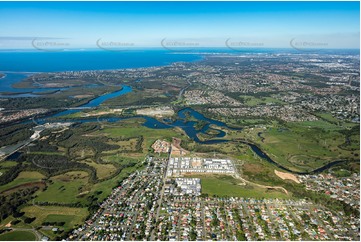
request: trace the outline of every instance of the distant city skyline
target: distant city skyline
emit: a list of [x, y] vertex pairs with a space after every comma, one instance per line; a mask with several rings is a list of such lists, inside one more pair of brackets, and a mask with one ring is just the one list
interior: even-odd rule
[[360, 13], [359, 2], [353, 2], [0, 2], [0, 49], [28, 49], [59, 48], [63, 49], [84, 48], [98, 48], [102, 49], [156, 47], [168, 49], [210, 47], [241, 48], [342, 48], [359, 49], [360, 35]]

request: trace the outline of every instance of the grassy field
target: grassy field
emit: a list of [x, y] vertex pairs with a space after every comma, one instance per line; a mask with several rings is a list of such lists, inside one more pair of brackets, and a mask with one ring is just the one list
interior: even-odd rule
[[106, 162], [113, 162], [123, 164], [127, 162], [139, 162], [143, 160], [144, 158], [144, 156], [140, 157], [142, 158], [136, 158], [128, 156], [130, 155], [125, 154], [121, 154], [117, 153], [117, 154], [108, 155], [104, 156], [102, 156], [102, 160], [104, 160]]
[[25, 183], [41, 181], [45, 176], [38, 172], [32, 171], [22, 171], [24, 172], [20, 172], [18, 176], [11, 182], [2, 186], [0, 186], [0, 192]]
[[[345, 142], [345, 135], [341, 132], [344, 128], [340, 126], [321, 120], [313, 122], [294, 122], [281, 125], [277, 122], [273, 122], [269, 125], [245, 128], [240, 131], [228, 131], [225, 139], [241, 139], [256, 143], [260, 146], [261, 150], [265, 151], [273, 160], [287, 167], [296, 171], [306, 171], [315, 169], [332, 160], [336, 160], [342, 158], [357, 159], [359, 153], [354, 148], [359, 146], [359, 135], [350, 135], [351, 144], [344, 149], [340, 145]], [[278, 177], [274, 173], [275, 166], [260, 158], [245, 144], [241, 144], [237, 142], [226, 143], [203, 146], [204, 152], [213, 152], [226, 154], [235, 159], [236, 167], [244, 178], [255, 183], [272, 186], [280, 186], [287, 187], [291, 181], [283, 181]], [[206, 151], [204, 147], [208, 147]]]
[[262, 198], [290, 198], [286, 194], [281, 192], [272, 190], [268, 190], [263, 188], [252, 185], [243, 185], [241, 180], [238, 180], [230, 176], [216, 175], [194, 175], [191, 177], [199, 177], [201, 180], [202, 190], [202, 194], [207, 194], [213, 196], [230, 196], [239, 197]]
[[16, 165], [18, 163], [14, 161], [3, 161], [1, 162], [0, 163], [0, 168], [9, 168]]
[[89, 160], [85, 160], [81, 162], [83, 162], [86, 164], [91, 166], [95, 168], [96, 170], [96, 174], [98, 179], [103, 179], [108, 177], [112, 175], [116, 172], [117, 169], [116, 168], [113, 164], [103, 164], [97, 163], [93, 161]]
[[285, 104], [284, 102], [275, 98], [271, 97], [267, 97], [259, 98], [252, 96], [243, 96], [242, 94], [241, 98], [243, 98], [247, 106], [254, 106], [262, 104], [267, 104], [271, 103], [278, 104]]
[[[338, 131], [342, 130], [337, 126], [324, 121], [318, 120], [320, 121], [306, 122], [301, 122], [289, 123], [286, 128], [279, 127], [269, 128], [263, 134], [264, 142], [260, 144], [261, 148], [265, 150], [274, 160], [296, 171], [308, 171], [324, 165], [331, 161], [339, 159], [351, 159], [356, 157], [350, 152], [339, 147], [345, 142], [345, 136]], [[355, 142], [359, 145], [359, 140]]]
[[349, 137], [351, 144], [348, 146], [344, 148], [346, 148], [352, 150], [358, 150], [360, 147], [360, 136], [358, 135], [352, 135]]
[[29, 231], [11, 231], [13, 232], [8, 232], [1, 234], [0, 235], [0, 241], [35, 241], [36, 239], [36, 237], [34, 233]]
[[88, 180], [89, 176], [88, 173], [81, 171], [74, 171], [72, 172], [67, 172], [67, 173], [52, 177], [49, 179], [53, 182], [48, 182], [48, 186], [46, 191], [37, 193], [39, 194], [35, 199], [36, 202], [48, 202], [69, 203], [74, 203], [79, 201], [79, 198], [77, 196], [83, 192], [89, 191], [90, 187], [88, 185]]
[[338, 126], [329, 122], [322, 120], [318, 120], [314, 121], [306, 121], [290, 123], [289, 122], [288, 126], [299, 129], [306, 128], [310, 129], [315, 128], [332, 131], [336, 130], [340, 130], [342, 129]]
[[341, 120], [339, 120], [336, 118], [331, 115], [333, 114], [327, 113], [317, 113], [316, 115], [325, 120], [327, 120], [327, 121], [336, 123], [340, 121]]
[[109, 99], [100, 105], [103, 106], [112, 106], [119, 107], [120, 103], [122, 106], [139, 105], [150, 105], [154, 104], [165, 105], [171, 102], [173, 100], [172, 99], [164, 95], [166, 86], [160, 86], [159, 89], [154, 88], [150, 89], [143, 89], [142, 91], [134, 89], [133, 90], [132, 92], [110, 99]]
[[[108, 197], [114, 187], [125, 177], [126, 177], [137, 169], [141, 169], [139, 165], [137, 166], [129, 167], [122, 170], [120, 174], [110, 179], [94, 184], [88, 183], [88, 173], [81, 171], [75, 171], [56, 176], [50, 177], [51, 182], [48, 181], [48, 188], [44, 191], [37, 191], [35, 201], [40, 202], [73, 203], [79, 202], [85, 205], [88, 203], [87, 197], [91, 195], [97, 198], [97, 201], [101, 201], [107, 197]], [[29, 205], [20, 210], [28, 217], [36, 217], [35, 221], [30, 224], [35, 227], [41, 226], [45, 222], [65, 222], [63, 226], [56, 225], [54, 226], [66, 232], [72, 229], [77, 225], [83, 224], [84, 220], [88, 214], [88, 209], [86, 206], [82, 208], [55, 206], [47, 206]], [[48, 229], [43, 228], [39, 230], [51, 239], [63, 234], [57, 234]], [[24, 228], [29, 225], [25, 225]]]
[[[25, 212], [25, 216], [32, 217], [37, 217], [31, 224], [35, 227], [41, 226], [45, 222], [64, 222], [66, 223], [62, 226], [55, 225], [55, 227], [62, 228], [65, 232], [70, 230], [77, 225], [81, 225], [84, 221], [88, 214], [87, 208], [72, 208], [68, 207], [48, 206], [27, 206], [20, 211]], [[52, 235], [52, 233], [55, 238], [55, 234], [51, 231], [48, 232], [51, 232], [46, 235]]]
[[142, 126], [141, 123], [143, 122], [142, 120], [138, 121], [133, 119], [131, 120], [127, 120], [127, 122], [123, 122], [119, 124], [115, 125], [107, 125], [104, 129], [98, 132], [104, 132], [108, 137], [119, 138], [132, 138], [141, 135], [145, 138], [142, 145], [143, 153], [144, 154], [148, 153], [149, 147], [153, 144], [155, 140], [160, 139], [165, 139], [171, 141], [171, 137], [176, 137], [186, 139], [188, 139], [184, 134], [176, 131], [176, 129], [153, 129]]
[[354, 135], [350, 136], [351, 144], [344, 146], [346, 136], [342, 132], [345, 128], [336, 124], [321, 120], [316, 121], [290, 122], [286, 124], [274, 123], [259, 127], [246, 128], [241, 131], [228, 131], [226, 139], [235, 139], [240, 138], [255, 143], [275, 161], [280, 164], [295, 171], [311, 171], [328, 163], [328, 162], [340, 159], [358, 159], [359, 155], [359, 151], [354, 148], [360, 145], [359, 135]]
[[[133, 137], [135, 138], [131, 138], [124, 140], [122, 140], [114, 142], [110, 142], [110, 144], [115, 144], [119, 146], [120, 146], [119, 151], [122, 152], [135, 152], [137, 151], [136, 148], [137, 143], [140, 142], [138, 137]], [[113, 151], [105, 151], [102, 153], [107, 154], [105, 153], [110, 153]]]
[[134, 167], [130, 167], [123, 169], [121, 173], [117, 176], [111, 179], [109, 179], [100, 183], [95, 183], [97, 184], [92, 185], [91, 189], [90, 194], [93, 193], [100, 191], [103, 192], [95, 197], [99, 198], [98, 199], [98, 201], [102, 201], [104, 199], [108, 197], [114, 187], [117, 186], [122, 179], [127, 177], [132, 173], [138, 169], [139, 169], [139, 167], [133, 166]]
[[[32, 229], [33, 227], [29, 224], [24, 223], [23, 219], [22, 221], [21, 219], [20, 222], [15, 224], [12, 224], [11, 228], [28, 229]], [[10, 223], [19, 219], [17, 218], [12, 217], [14, 216], [10, 216], [0, 222], [0, 229], [2, 229], [6, 228], [5, 226]]]

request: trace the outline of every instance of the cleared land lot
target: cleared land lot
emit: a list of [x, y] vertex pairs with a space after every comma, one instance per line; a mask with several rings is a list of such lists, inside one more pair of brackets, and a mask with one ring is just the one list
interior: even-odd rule
[[138, 115], [157, 116], [161, 117], [170, 116], [174, 115], [174, 111], [172, 108], [168, 107], [160, 107], [156, 108], [147, 108], [135, 110]]
[[295, 175], [294, 175], [290, 173], [282, 172], [275, 170], [275, 174], [280, 177], [280, 178], [284, 180], [286, 179], [291, 180], [297, 183], [301, 183], [300, 182]]
[[193, 175], [190, 177], [196, 177], [201, 179], [202, 194], [207, 194], [211, 196], [215, 196], [226, 197], [224, 196], [232, 197], [230, 196], [237, 197], [242, 197], [265, 198], [289, 198], [289, 196], [284, 193], [271, 189], [261, 188], [256, 186], [244, 185], [241, 180], [238, 180], [230, 176], [218, 175]]

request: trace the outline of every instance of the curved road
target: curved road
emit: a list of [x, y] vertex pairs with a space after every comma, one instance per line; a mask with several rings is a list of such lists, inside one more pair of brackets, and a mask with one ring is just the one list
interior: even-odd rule
[[33, 228], [29, 229], [31, 228], [27, 229], [23, 228], [16, 228], [10, 227], [12, 230], [8, 232], [17, 231], [24, 231], [31, 232], [35, 235], [36, 239], [36, 241], [40, 241], [41, 239], [44, 235], [43, 235], [35, 229]]

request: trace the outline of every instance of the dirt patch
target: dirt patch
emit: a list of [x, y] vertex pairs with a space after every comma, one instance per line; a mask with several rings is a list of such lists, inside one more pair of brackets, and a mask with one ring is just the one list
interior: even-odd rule
[[155, 108], [148, 108], [140, 109], [136, 110], [137, 115], [141, 115], [152, 116], [159, 117], [170, 116], [174, 115], [174, 110], [170, 107], [159, 107]]
[[275, 170], [274, 169], [275, 174], [279, 177], [284, 180], [289, 179], [287, 180], [291, 180], [297, 183], [301, 183], [300, 182], [295, 175], [294, 175], [290, 173], [282, 172]]
[[77, 95], [73, 96], [74, 98], [81, 99], [86, 98], [90, 98], [94, 97], [94, 95], [88, 94], [80, 94], [82, 95]]
[[83, 114], [83, 117], [98, 116], [110, 114], [121, 114], [123, 110], [124, 109], [112, 109], [108, 110], [100, 111], [91, 112]]
[[55, 80], [51, 82], [41, 83], [42, 87], [51, 88], [56, 88], [71, 87], [83, 85], [85, 84], [85, 81], [81, 80], [71, 80], [71, 82], [69, 81], [59, 80]]
[[180, 146], [182, 140], [178, 138], [174, 137], [172, 137], [172, 144], [178, 148], [182, 148]]
[[189, 153], [190, 152], [184, 149], [180, 146], [182, 140], [178, 138], [174, 137], [172, 139], [171, 150], [171, 154], [177, 156], [185, 155]]

